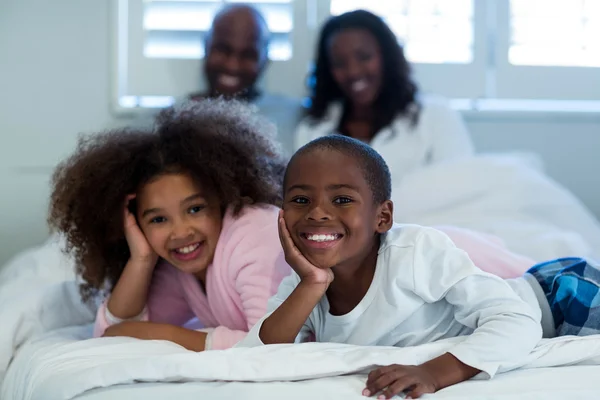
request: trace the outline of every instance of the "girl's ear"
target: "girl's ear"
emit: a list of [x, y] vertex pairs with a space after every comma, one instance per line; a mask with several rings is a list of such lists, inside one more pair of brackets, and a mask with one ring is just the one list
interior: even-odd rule
[[393, 202], [390, 200], [386, 200], [378, 207], [377, 218], [376, 232], [381, 234], [387, 232], [392, 228], [393, 224]]

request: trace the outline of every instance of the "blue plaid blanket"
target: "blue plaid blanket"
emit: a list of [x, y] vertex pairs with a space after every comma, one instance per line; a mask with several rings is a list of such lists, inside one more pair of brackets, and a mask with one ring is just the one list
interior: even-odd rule
[[536, 278], [545, 294], [551, 309], [557, 336], [573, 335], [580, 336], [600, 334], [600, 270], [598, 266], [591, 264], [590, 260], [579, 258], [562, 258], [538, 264], [526, 271]]

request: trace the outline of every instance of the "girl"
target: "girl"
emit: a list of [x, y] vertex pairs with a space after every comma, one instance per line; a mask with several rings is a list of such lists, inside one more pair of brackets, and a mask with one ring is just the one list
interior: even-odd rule
[[[75, 154], [59, 165], [54, 174], [49, 223], [66, 236], [68, 248], [74, 251], [79, 271], [83, 279], [82, 294], [85, 300], [106, 288], [112, 293], [98, 310], [94, 335], [119, 336], [169, 340], [195, 351], [229, 348], [242, 338], [257, 320], [264, 315], [267, 301], [289, 270], [278, 241], [275, 221], [281, 199], [280, 186], [284, 163], [271, 137], [273, 129], [239, 103], [206, 100], [177, 110], [171, 109], [158, 116], [155, 129], [146, 131], [119, 130], [97, 135], [81, 141]], [[181, 327], [195, 317], [204, 329], [194, 330]]]
[[303, 341], [313, 338], [320, 342], [334, 342], [366, 346], [414, 346], [442, 339], [461, 336], [466, 337], [443, 354], [420, 365], [393, 365], [376, 368], [369, 374], [363, 395], [390, 398], [402, 392], [413, 399], [468, 379], [481, 372], [488, 377], [493, 377], [501, 366], [521, 362], [544, 336], [596, 334], [600, 332], [600, 270], [578, 258], [561, 259], [533, 266], [521, 277], [505, 281], [478, 268], [466, 252], [456, 247], [447, 235], [437, 230], [413, 225], [393, 225], [390, 171], [381, 156], [370, 147], [356, 140], [337, 135], [317, 139], [300, 149], [292, 158], [285, 175], [283, 212], [280, 218], [280, 236], [288, 262], [295, 272], [283, 281], [269, 305], [269, 312], [239, 345], [246, 346]]
[[318, 44], [313, 82], [314, 90], [307, 116], [297, 128], [295, 142], [296, 149], [320, 136], [337, 133], [355, 138], [368, 143], [383, 156], [390, 168], [394, 179], [401, 179], [406, 173], [425, 165], [472, 154], [473, 146], [467, 131], [459, 116], [438, 99], [430, 98], [418, 99], [418, 89], [410, 74], [410, 68], [396, 37], [387, 25], [377, 16], [366, 11], [359, 10], [331, 18], [322, 28]]

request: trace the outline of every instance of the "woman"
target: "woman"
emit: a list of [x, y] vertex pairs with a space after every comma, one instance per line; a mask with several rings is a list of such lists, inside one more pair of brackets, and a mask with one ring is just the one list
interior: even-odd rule
[[429, 164], [472, 154], [474, 150], [470, 137], [459, 115], [451, 109], [440, 98], [419, 98], [417, 86], [411, 77], [409, 65], [393, 31], [377, 16], [367, 11], [359, 10], [331, 18], [322, 29], [318, 45], [316, 65], [313, 78], [314, 89], [307, 115], [296, 130], [295, 145], [296, 149], [318, 137], [334, 133], [338, 133], [367, 142], [385, 158], [396, 181], [410, 171]]

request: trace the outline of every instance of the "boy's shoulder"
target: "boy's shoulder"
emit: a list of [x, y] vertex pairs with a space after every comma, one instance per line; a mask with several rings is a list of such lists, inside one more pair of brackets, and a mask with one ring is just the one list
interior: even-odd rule
[[421, 240], [426, 237], [440, 238], [447, 237], [444, 233], [436, 229], [429, 227], [413, 224], [400, 224], [394, 223], [393, 227], [383, 235], [379, 253], [381, 253], [394, 248], [407, 248], [414, 247]]

